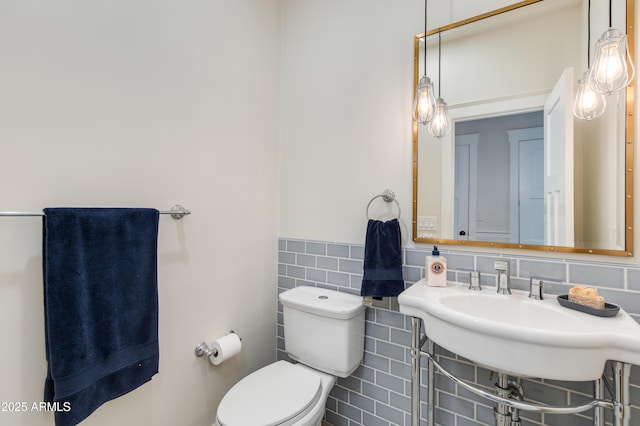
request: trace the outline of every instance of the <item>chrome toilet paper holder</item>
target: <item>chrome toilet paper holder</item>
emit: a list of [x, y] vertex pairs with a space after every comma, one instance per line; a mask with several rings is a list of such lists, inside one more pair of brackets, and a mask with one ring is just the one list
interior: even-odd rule
[[[212, 348], [208, 346], [205, 342], [200, 342], [196, 347], [194, 351], [196, 356], [197, 357], [208, 356], [206, 357], [214, 356], [214, 357], [218, 356], [218, 352], [216, 348]], [[232, 334], [230, 333], [236, 334], [234, 330], [229, 330], [225, 335]], [[238, 336], [241, 342], [242, 338]]]

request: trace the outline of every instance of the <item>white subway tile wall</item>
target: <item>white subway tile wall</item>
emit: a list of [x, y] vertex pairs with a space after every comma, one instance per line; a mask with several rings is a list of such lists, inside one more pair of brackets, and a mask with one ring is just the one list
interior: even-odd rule
[[[411, 426], [410, 403], [411, 398], [410, 367], [411, 318], [399, 313], [396, 298], [384, 298], [366, 311], [365, 351], [362, 364], [351, 377], [338, 380], [327, 401], [325, 422], [334, 426]], [[547, 280], [545, 293], [556, 294], [567, 293], [570, 287], [577, 284], [596, 286], [609, 302], [619, 304], [636, 319], [640, 321], [640, 268], [612, 263], [602, 263], [555, 260], [518, 256], [510, 256], [512, 287], [528, 290], [529, 277], [534, 276]], [[360, 292], [364, 252], [362, 245], [280, 238], [278, 258], [278, 292], [301, 285], [317, 286], [355, 294]], [[457, 386], [442, 375], [437, 373], [435, 419], [438, 426], [494, 426], [493, 404]], [[592, 400], [593, 386], [591, 382], [564, 382], [528, 378], [521, 379], [526, 401], [555, 405], [579, 405]], [[467, 283], [470, 269], [481, 271], [481, 285], [496, 286], [496, 276], [493, 266], [496, 255], [441, 250], [441, 254], [447, 257], [448, 279]], [[439, 362], [455, 375], [490, 391], [494, 388], [491, 372], [441, 348], [437, 348]], [[522, 426], [592, 426], [591, 412], [577, 415], [552, 415], [521, 412]], [[424, 259], [431, 252], [426, 249], [405, 249], [403, 270], [406, 287], [417, 281], [424, 275]], [[632, 424], [640, 424], [640, 367], [633, 366], [631, 372]], [[277, 334], [277, 359], [288, 359], [284, 349], [284, 335], [282, 321], [282, 307], [279, 303]], [[426, 425], [427, 370], [422, 368], [421, 399], [422, 425]], [[607, 424], [611, 424], [611, 413], [607, 413]]]

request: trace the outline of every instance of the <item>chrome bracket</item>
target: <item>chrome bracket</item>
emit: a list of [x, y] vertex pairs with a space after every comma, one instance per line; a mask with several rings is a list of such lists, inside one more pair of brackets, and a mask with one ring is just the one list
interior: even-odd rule
[[171, 213], [171, 217], [176, 220], [180, 220], [181, 219], [186, 215], [188, 215], [192, 213], [181, 205], [175, 205], [170, 209]]
[[390, 189], [387, 189], [381, 194], [384, 201], [388, 203], [395, 201], [395, 195], [394, 191]]
[[200, 342], [196, 347], [194, 352], [197, 357], [207, 356], [208, 357], [214, 355], [212, 356], [217, 356], [217, 351], [215, 348], [211, 348], [204, 342]]

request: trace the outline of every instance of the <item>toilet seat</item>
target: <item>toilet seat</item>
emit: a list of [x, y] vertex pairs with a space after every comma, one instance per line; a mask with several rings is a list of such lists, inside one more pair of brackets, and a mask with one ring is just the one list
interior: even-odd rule
[[220, 403], [217, 412], [217, 420], [220, 426], [285, 426], [293, 424], [311, 411], [320, 398], [322, 391], [321, 377], [306, 368], [302, 368], [285, 361], [278, 361], [251, 374], [240, 381], [229, 390]]

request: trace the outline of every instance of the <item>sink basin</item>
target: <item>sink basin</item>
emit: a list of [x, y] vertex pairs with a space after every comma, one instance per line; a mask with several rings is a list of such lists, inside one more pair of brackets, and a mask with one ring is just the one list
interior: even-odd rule
[[604, 318], [565, 308], [559, 305], [554, 295], [545, 295], [546, 299], [541, 301], [529, 299], [527, 292], [512, 289], [512, 295], [497, 294], [495, 288], [486, 287], [481, 291], [470, 291], [467, 284], [449, 282], [446, 287], [428, 287], [423, 279], [400, 294], [398, 298], [401, 313], [423, 319], [426, 335], [435, 343], [444, 348], [488, 369], [520, 377], [533, 377], [558, 380], [577, 381], [595, 380], [601, 376], [607, 359], [633, 364], [640, 364], [640, 325], [622, 309], [615, 317]]
[[510, 326], [527, 328], [529, 332], [540, 329], [544, 334], [547, 330], [560, 331], [570, 331], [579, 329], [582, 324], [581, 319], [557, 304], [543, 303], [536, 303], [520, 296], [513, 300], [508, 296], [500, 295], [488, 289], [476, 295], [469, 292], [462, 294], [452, 294], [442, 297], [441, 302], [444, 307], [452, 310], [457, 314], [466, 316], [470, 319], [486, 320], [497, 323], [505, 322]]

